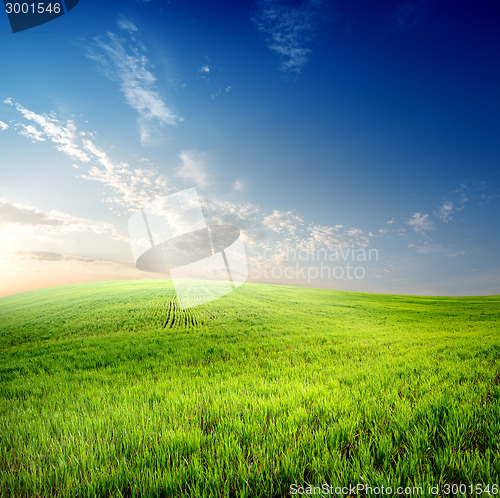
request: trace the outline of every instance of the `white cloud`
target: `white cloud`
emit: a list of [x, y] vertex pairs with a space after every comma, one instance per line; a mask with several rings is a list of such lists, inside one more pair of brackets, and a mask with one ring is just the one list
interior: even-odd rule
[[425, 233], [433, 229], [434, 225], [430, 219], [428, 214], [424, 214], [417, 212], [415, 212], [407, 223], [412, 227], [415, 232], [420, 233]]
[[306, 228], [308, 236], [304, 237], [302, 241], [298, 241], [297, 248], [311, 252], [321, 249], [332, 250], [338, 250], [353, 247], [365, 248], [370, 246], [370, 239], [368, 235], [365, 235], [363, 231], [357, 228], [346, 228], [341, 225], [330, 226], [320, 225], [311, 225]]
[[18, 204], [10, 203], [5, 200], [0, 200], [0, 226], [13, 225], [37, 225], [60, 226], [63, 221], [56, 219], [41, 211], [29, 206], [25, 206]]
[[[263, 229], [258, 239], [245, 242], [250, 246], [249, 257], [251, 269], [258, 275], [272, 274], [275, 268], [287, 269], [293, 273], [294, 265], [304, 261], [303, 257], [307, 254], [306, 261], [314, 261], [316, 256], [320, 254], [327, 254], [329, 258], [341, 254], [351, 255], [370, 248], [370, 237], [361, 230], [356, 228], [346, 228], [341, 225], [330, 226], [326, 225], [305, 225], [300, 215], [290, 212], [283, 212], [275, 211], [270, 215], [264, 217], [265, 222], [263, 224], [260, 212], [256, 215], [261, 228], [268, 228], [267, 232]], [[297, 276], [297, 284], [301, 277]], [[310, 263], [304, 263], [307, 267]]]
[[415, 250], [419, 254], [444, 254], [447, 248], [440, 244], [428, 242], [427, 240], [422, 243], [417, 244], [413, 243], [408, 244], [408, 247]]
[[458, 251], [446, 254], [447, 257], [458, 257], [466, 255], [469, 253], [469, 250], [462, 250]]
[[484, 206], [495, 199], [500, 199], [500, 192], [498, 188], [484, 181], [474, 182], [476, 183], [461, 184], [459, 188], [452, 193], [459, 195], [455, 203], [459, 205], [454, 210], [459, 211], [465, 209], [465, 203], [472, 203], [480, 206]]
[[132, 36], [133, 34], [138, 32], [138, 28], [137, 27], [134, 23], [127, 19], [123, 17], [119, 19], [117, 23], [120, 29], [126, 31]]
[[236, 179], [233, 184], [232, 187], [234, 191], [240, 192], [244, 190], [244, 184], [242, 180], [240, 179]]
[[208, 224], [224, 224], [236, 226], [241, 230], [244, 242], [250, 246], [265, 244], [266, 236], [266, 230], [262, 223], [262, 219], [263, 215], [259, 207], [251, 203], [241, 204], [218, 199], [202, 199], [202, 205]]
[[[110, 79], [119, 83], [121, 92], [125, 98], [125, 102], [139, 114], [138, 120], [142, 142], [147, 143], [157, 131], [157, 127], [167, 124], [174, 125], [183, 120], [167, 107], [156, 87], [156, 78], [151, 71], [152, 65], [147, 57], [145, 49], [141, 43], [136, 46], [128, 46], [126, 42], [112, 33], [107, 33], [106, 37], [98, 37], [94, 39], [92, 45], [87, 51], [87, 56], [98, 64], [104, 74]], [[125, 22], [124, 29], [130, 33], [131, 26]]]
[[125, 240], [125, 238], [118, 233], [113, 225], [105, 222], [98, 222], [75, 216], [55, 210], [49, 211], [43, 211], [31, 206], [17, 203], [12, 203], [4, 199], [0, 199], [0, 225], [3, 233], [5, 229], [11, 233], [24, 233], [39, 232], [44, 234], [51, 233], [66, 233], [70, 232], [91, 233], [105, 235], [116, 240]]
[[[16, 127], [20, 134], [22, 126], [31, 126], [40, 133], [40, 137], [52, 142], [59, 151], [83, 164], [74, 165], [72, 160], [68, 166], [77, 166], [82, 179], [95, 181], [107, 189], [104, 201], [116, 203], [130, 210], [135, 210], [156, 197], [166, 195], [175, 186], [167, 184], [166, 178], [153, 168], [141, 163], [142, 168], [135, 168], [128, 163], [115, 161], [104, 148], [98, 145], [93, 133], [79, 130], [73, 122], [59, 119], [55, 114], [39, 114], [9, 100], [9, 104], [15, 107], [22, 117]], [[302, 216], [291, 211], [275, 210], [267, 214], [253, 204], [234, 203], [217, 199], [212, 201], [202, 201], [208, 222], [234, 225], [239, 228], [248, 247], [258, 250], [250, 258], [251, 264], [269, 267], [280, 263], [285, 252], [291, 249], [302, 249], [310, 251], [323, 247], [333, 249], [369, 244], [369, 237], [357, 228], [345, 228], [340, 225], [332, 226], [306, 225]], [[53, 238], [56, 233], [64, 244], [69, 239], [63, 235], [72, 232], [102, 234], [111, 239], [120, 238], [112, 225], [91, 221], [54, 211], [44, 212], [31, 207], [5, 204], [2, 232], [8, 232], [15, 240], [15, 249], [24, 249], [18, 241], [38, 240], [39, 244], [35, 249], [30, 244], [30, 251], [37, 250], [45, 253], [25, 254], [26, 258], [55, 260], [60, 257], [50, 253], [54, 243]], [[209, 183], [208, 158], [206, 154], [195, 150], [185, 150], [180, 153], [181, 164], [175, 171], [178, 177], [200, 188], [206, 187]], [[237, 179], [232, 186], [237, 192], [243, 188], [243, 180]], [[267, 255], [259, 256], [258, 251], [269, 251]]]
[[19, 133], [24, 136], [30, 139], [34, 142], [38, 142], [45, 141], [44, 134], [43, 132], [32, 125], [29, 125], [21, 124]]
[[81, 135], [77, 132], [75, 124], [71, 120], [63, 121], [58, 119], [53, 115], [38, 114], [32, 111], [27, 109], [18, 103], [13, 103], [11, 99], [7, 99], [3, 102], [16, 108], [29, 123], [18, 123], [19, 133], [35, 141], [43, 141], [47, 138], [54, 143], [57, 149], [73, 158], [83, 162], [88, 162], [90, 159], [86, 153], [79, 148], [78, 144]]
[[183, 180], [190, 182], [200, 188], [205, 188], [208, 184], [207, 158], [206, 154], [195, 150], [190, 150], [186, 151], [181, 151], [180, 158], [182, 162], [177, 169], [177, 176]]
[[[60, 152], [87, 165], [87, 171], [81, 174], [80, 178], [99, 182], [108, 190], [104, 197], [105, 202], [119, 205], [129, 210], [136, 209], [158, 195], [165, 195], [169, 191], [166, 178], [160, 174], [155, 168], [149, 167], [135, 168], [125, 162], [115, 162], [93, 141], [93, 133], [78, 130], [74, 122], [58, 119], [53, 113], [49, 116], [31, 111], [16, 103], [7, 102], [16, 108], [29, 123], [15, 123], [19, 133], [33, 140], [50, 140]], [[71, 164], [76, 169], [82, 169], [80, 165]]]
[[[254, 251], [250, 259], [251, 264], [268, 267], [281, 264], [284, 255], [293, 250], [315, 251], [320, 249], [333, 250], [356, 247], [361, 248], [370, 246], [370, 236], [358, 228], [312, 224], [306, 224], [300, 214], [289, 211], [274, 210], [266, 213], [256, 205], [237, 203], [217, 199], [201, 200], [208, 224], [216, 223], [234, 225], [240, 229], [247, 247]], [[78, 165], [80, 178], [97, 182], [105, 188], [103, 201], [124, 207], [129, 211], [135, 211], [155, 198], [164, 196], [176, 189], [161, 173], [138, 158], [141, 168], [134, 167], [127, 163], [113, 160], [105, 149], [97, 144], [93, 132], [79, 131], [74, 123], [61, 120], [54, 114], [42, 115], [26, 109], [20, 105], [10, 102], [21, 114], [24, 119], [15, 125], [19, 132], [24, 121], [34, 126], [62, 152], [72, 158], [78, 156], [82, 159]], [[19, 237], [28, 232], [31, 238], [35, 232], [40, 239], [47, 233], [85, 232], [106, 233], [108, 239], [114, 234], [113, 227], [55, 212], [42, 212], [26, 206], [9, 206], [3, 210], [9, 212], [9, 229]], [[173, 170], [178, 177], [192, 185], [203, 188], [209, 184], [208, 158], [206, 154], [195, 150], [185, 150], [180, 153], [181, 165]], [[237, 191], [243, 187], [243, 181], [237, 178], [232, 187]], [[45, 251], [51, 245], [43, 245]]]
[[319, 27], [321, 16], [321, 10], [324, 2], [320, 0], [308, 0], [297, 6], [288, 5], [280, 0], [260, 0], [259, 9], [253, 21], [259, 30], [264, 34], [269, 49], [278, 54], [281, 59], [280, 69], [286, 72], [300, 73], [303, 66], [307, 61], [312, 50], [306, 46], [314, 37]]
[[438, 213], [439, 217], [442, 221], [446, 223], [450, 221], [452, 219], [452, 215], [454, 208], [454, 204], [451, 202], [447, 201], [446, 200], [440, 208]]
[[303, 224], [303, 219], [291, 211], [283, 212], [278, 210], [274, 210], [272, 214], [264, 217], [263, 220], [263, 225], [275, 232], [289, 234], [294, 236], [296, 232]]
[[[215, 92], [211, 93], [210, 97], [212, 101], [215, 101], [223, 92], [223, 90], [220, 86]], [[230, 86], [226, 86], [224, 93], [228, 93], [230, 92], [232, 87]]]
[[166, 178], [155, 169], [150, 167], [134, 168], [125, 162], [116, 163], [112, 161], [107, 154], [89, 139], [84, 139], [83, 146], [91, 156], [102, 168], [93, 165], [86, 174], [80, 176], [84, 179], [99, 182], [110, 189], [111, 193], [105, 200], [110, 203], [121, 205], [131, 211], [137, 209], [156, 196], [166, 195], [169, 190]]
[[458, 250], [455, 246], [431, 242], [427, 240], [425, 240], [418, 243], [409, 243], [408, 247], [415, 250], [418, 254], [439, 254], [443, 256], [452, 258], [464, 256], [470, 253], [469, 249]]
[[[231, 91], [231, 87], [225, 79], [223, 71], [215, 65], [210, 65], [207, 63], [198, 68], [198, 72], [200, 73], [199, 78], [205, 82], [211, 100], [214, 101], [223, 94], [227, 94]], [[207, 56], [205, 59], [210, 60]]]
[[2, 131], [6, 131], [9, 127], [6, 123], [0, 120], [0, 130]]
[[38, 261], [74, 261], [86, 263], [93, 263], [97, 260], [90, 258], [86, 258], [79, 256], [69, 255], [48, 251], [16, 251], [11, 253], [1, 253], [1, 257], [11, 260], [13, 257], [21, 260]]

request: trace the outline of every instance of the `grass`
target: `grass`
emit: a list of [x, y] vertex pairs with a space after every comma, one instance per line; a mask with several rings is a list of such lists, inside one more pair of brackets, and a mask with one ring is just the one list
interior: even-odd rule
[[422, 486], [450, 483], [500, 484], [500, 296], [440, 298], [379, 295], [251, 284], [213, 302], [185, 311], [179, 309], [169, 281], [132, 281], [89, 284], [48, 289], [0, 299], [0, 496], [240, 496], [255, 497], [290, 496], [290, 485], [319, 485]]

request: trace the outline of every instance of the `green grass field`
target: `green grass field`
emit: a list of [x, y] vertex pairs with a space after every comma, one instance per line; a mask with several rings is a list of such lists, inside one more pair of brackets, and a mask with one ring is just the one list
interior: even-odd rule
[[238, 496], [257, 497], [290, 496], [290, 485], [317, 485], [422, 486], [447, 483], [500, 484], [500, 296], [445, 298], [376, 295], [290, 287], [247, 284], [225, 297], [190, 310], [180, 311], [169, 281], [137, 281], [97, 283], [47, 289], [0, 299], [0, 496]]

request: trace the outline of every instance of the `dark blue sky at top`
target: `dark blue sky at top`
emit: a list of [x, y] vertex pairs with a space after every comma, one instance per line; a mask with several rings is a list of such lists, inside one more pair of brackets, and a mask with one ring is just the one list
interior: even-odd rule
[[[294, 202], [311, 202], [304, 190], [314, 192], [316, 210], [321, 211], [321, 198], [327, 208], [331, 197], [340, 197], [344, 206], [351, 203], [348, 213], [367, 206], [360, 198], [368, 198], [381, 207], [388, 202], [387, 216], [396, 204], [403, 208], [408, 199], [418, 197], [414, 207], [424, 209], [427, 196], [437, 199], [467, 180], [499, 183], [499, 97], [500, 68], [497, 55], [499, 44], [499, 7], [497, 2], [355, 2], [324, 3], [318, 31], [309, 45], [312, 52], [300, 75], [286, 75], [274, 70], [279, 57], [267, 51], [264, 41], [255, 44], [255, 29], [250, 21], [257, 7], [255, 3], [172, 3], [172, 8], [186, 17], [173, 33], [196, 54], [199, 40], [210, 54], [220, 58], [246, 94], [247, 106], [239, 103], [240, 127], [246, 137], [261, 129], [259, 141], [268, 160], [265, 177], [276, 183], [285, 183], [284, 190], [293, 192]], [[269, 158], [268, 140], [277, 146]]]
[[[318, 28], [307, 45], [312, 50], [300, 73], [285, 74], [276, 69], [280, 58], [266, 47], [265, 38], [251, 22], [259, 7], [257, 2], [191, 2], [187, 1], [109, 2], [82, 0], [75, 11], [49, 25], [36, 28], [39, 32], [66, 31], [68, 45], [82, 43], [85, 38], [113, 29], [119, 14], [132, 19], [142, 29], [142, 37], [160, 74], [169, 79], [172, 65], [177, 79], [184, 80], [206, 61], [218, 69], [219, 85], [231, 85], [234, 97], [215, 106], [200, 94], [182, 91], [160, 82], [161, 90], [174, 101], [174, 107], [211, 140], [214, 128], [227, 137], [228, 166], [232, 155], [255, 175], [265, 174], [266, 181], [284, 183], [284, 191], [309, 188], [325, 199], [327, 192], [344, 197], [346, 192], [377, 197], [375, 185], [381, 201], [402, 191], [403, 198], [424, 190], [437, 196], [469, 179], [499, 182], [499, 110], [498, 85], [500, 80], [498, 24], [500, 11], [497, 1], [461, 2], [323, 2], [318, 11]], [[38, 37], [33, 33], [25, 35], [24, 57], [13, 63], [17, 81], [22, 77], [24, 59], [27, 86], [37, 81], [28, 52], [36, 58], [36, 47], [26, 48]], [[64, 47], [60, 47], [63, 64], [91, 65]], [[40, 51], [53, 50], [52, 64], [59, 65], [56, 43], [39, 44]], [[39, 72], [53, 69], [46, 59], [39, 59]], [[68, 73], [68, 86], [82, 74]], [[248, 164], [240, 155], [252, 146]], [[162, 51], [170, 60], [162, 66]], [[329, 181], [318, 182], [314, 173]], [[296, 0], [288, 5], [301, 5]]]
[[[399, 2], [352, 2], [336, 2], [328, 7], [319, 24], [321, 28], [309, 45], [312, 52], [300, 75], [286, 75], [274, 70], [279, 58], [266, 49], [265, 42], [256, 43], [255, 28], [250, 21], [256, 10], [256, 3], [226, 2], [172, 2], [164, 12], [165, 24], [156, 26], [173, 50], [178, 51], [195, 65], [203, 51], [224, 67], [228, 81], [236, 80], [247, 100], [247, 106], [239, 100], [238, 111], [244, 131], [246, 122], [261, 126], [264, 134], [272, 130], [271, 141], [283, 139], [283, 145], [293, 146], [286, 138], [301, 134], [306, 143], [327, 147], [334, 143], [366, 161], [356, 166], [373, 181], [380, 168], [404, 181], [416, 167], [422, 181], [434, 180], [448, 182], [452, 178], [487, 175], [490, 180], [498, 180], [498, 170], [494, 166], [498, 156], [499, 109], [498, 88], [500, 69], [497, 54], [500, 37], [498, 33], [499, 9], [497, 2], [458, 3], [454, 2], [407, 2], [415, 6], [406, 13]], [[150, 2], [151, 10], [162, 2]], [[390, 161], [395, 156], [405, 161]]]

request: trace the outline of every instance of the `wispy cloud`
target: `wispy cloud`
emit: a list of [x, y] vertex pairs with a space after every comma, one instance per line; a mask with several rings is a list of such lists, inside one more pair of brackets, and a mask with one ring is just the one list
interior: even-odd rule
[[419, 243], [409, 243], [408, 246], [411, 249], [413, 249], [419, 254], [425, 255], [430, 254], [444, 254], [447, 249], [443, 245], [436, 243], [428, 242], [430, 241], [426, 240]]
[[[282, 263], [285, 254], [295, 249], [311, 252], [322, 248], [332, 250], [350, 247], [366, 247], [370, 245], [370, 235], [357, 228], [347, 228], [341, 225], [330, 226], [306, 223], [300, 214], [290, 211], [273, 210], [268, 212], [250, 203], [245, 204], [219, 199], [205, 199], [201, 196], [204, 211], [210, 224], [218, 223], [237, 226], [242, 232], [244, 241], [253, 252], [250, 263], [261, 268], [269, 268]], [[79, 164], [71, 163], [71, 167], [78, 166], [76, 170], [80, 178], [97, 182], [104, 187], [103, 201], [125, 208], [129, 212], [142, 207], [153, 199], [175, 191], [179, 186], [167, 181], [163, 175], [145, 161], [141, 161], [141, 168], [135, 168], [124, 162], [116, 162], [101, 146], [97, 145], [94, 132], [80, 131], [74, 123], [57, 118], [56, 114], [44, 115], [27, 109], [9, 99], [9, 103], [22, 114], [22, 120], [14, 125], [21, 134], [21, 124], [31, 125], [41, 133], [43, 138], [53, 143], [63, 153], [72, 158], [80, 158]], [[2, 207], [5, 215], [3, 222], [11, 224], [9, 230], [19, 234], [33, 237], [37, 234], [62, 234], [73, 231], [85, 232], [90, 230], [94, 233], [106, 232], [108, 238], [118, 236], [112, 227], [53, 212], [47, 213], [28, 206], [6, 205]], [[180, 153], [181, 165], [170, 170], [180, 180], [203, 189], [210, 184], [209, 158], [205, 153], [195, 150], [185, 150]], [[233, 185], [233, 192], [243, 189], [243, 183], [238, 178]], [[50, 241], [44, 240], [43, 250]]]
[[250, 246], [258, 245], [266, 240], [266, 230], [262, 223], [263, 214], [259, 206], [251, 203], [236, 203], [221, 199], [202, 198], [202, 205], [208, 224], [226, 224], [238, 227], [242, 232], [244, 241]]
[[194, 150], [189, 150], [180, 152], [181, 165], [177, 168], [177, 176], [181, 179], [202, 189], [208, 186], [209, 180], [209, 176], [207, 168], [207, 154]]
[[[287, 210], [263, 209], [253, 204], [206, 198], [200, 195], [207, 222], [233, 225], [240, 228], [248, 250], [251, 273], [255, 276], [258, 270], [271, 270], [277, 267], [286, 268], [288, 255], [298, 250], [310, 254], [323, 250], [330, 252], [373, 248], [376, 240], [380, 242], [394, 234], [408, 239], [408, 245], [414, 252], [452, 258], [466, 255], [468, 248], [451, 246], [431, 239], [431, 233], [439, 222], [451, 222], [459, 211], [468, 203], [483, 204], [498, 196], [498, 191], [483, 182], [469, 183], [446, 196], [431, 215], [423, 211], [414, 212], [403, 218], [386, 220], [375, 233], [359, 228], [340, 224], [324, 225], [308, 221], [299, 213]], [[63, 120], [55, 114], [38, 114], [7, 98], [6, 103], [19, 113], [20, 119], [9, 121], [9, 125], [21, 135], [29, 128], [32, 134], [52, 143], [61, 152], [69, 157], [68, 167], [79, 166], [74, 171], [80, 178], [97, 182], [103, 189], [103, 200], [133, 212], [152, 200], [193, 184], [202, 189], [210, 184], [209, 156], [196, 150], [183, 150], [180, 155], [180, 165], [170, 167], [169, 180], [145, 159], [135, 158], [137, 166], [115, 160], [107, 149], [98, 144], [95, 133], [81, 130], [70, 120]], [[55, 211], [46, 212], [30, 207], [3, 201], [0, 205], [0, 223], [4, 241], [10, 246], [5, 250], [34, 250], [51, 252], [52, 247], [68, 247], [71, 251], [59, 250], [63, 254], [70, 254], [74, 246], [68, 245], [68, 241], [78, 239], [78, 232], [88, 238], [93, 233], [103, 245], [108, 240], [120, 240], [122, 254], [126, 248], [126, 239], [110, 224], [98, 223]], [[242, 183], [238, 178], [232, 186], [233, 193], [242, 189]], [[95, 254], [81, 254], [82, 257], [95, 257]], [[36, 241], [37, 245], [26, 245], [29, 241]], [[411, 241], [410, 230], [414, 235]]]
[[408, 225], [412, 227], [415, 232], [423, 234], [433, 229], [434, 229], [434, 224], [429, 218], [429, 214], [419, 213], [421, 212], [415, 212], [407, 222]]
[[279, 55], [281, 60], [280, 69], [285, 72], [294, 73], [300, 73], [312, 52], [308, 45], [315, 37], [320, 26], [321, 12], [325, 3], [321, 0], [306, 0], [300, 5], [291, 5], [281, 0], [261, 0], [258, 5], [258, 11], [253, 20], [259, 31], [264, 35], [268, 48]]
[[0, 131], [6, 131], [9, 127], [9, 125], [4, 122], [0, 120]]
[[12, 106], [26, 119], [28, 123], [17, 123], [16, 125], [20, 134], [29, 138], [33, 141], [44, 141], [48, 139], [55, 144], [57, 150], [66, 154], [72, 158], [84, 162], [88, 162], [90, 158], [78, 145], [81, 136], [72, 120], [63, 120], [57, 119], [54, 115], [38, 114], [24, 107], [18, 103], [14, 103], [10, 97], [3, 102]]
[[447, 257], [459, 257], [467, 255], [469, 252], [469, 250], [462, 250], [458, 251], [449, 253], [446, 254]]
[[[251, 275], [258, 279], [260, 275], [272, 274], [274, 269], [283, 270], [288, 267], [287, 271], [290, 275], [290, 265], [301, 264], [301, 261], [292, 261], [299, 250], [302, 255], [310, 254], [312, 259], [317, 252], [326, 251], [327, 253], [345, 250], [351, 251], [371, 247], [371, 237], [358, 228], [339, 225], [332, 226], [306, 223], [300, 214], [292, 211], [273, 210], [270, 214], [254, 204], [240, 204], [217, 200], [203, 201], [204, 212], [211, 224], [227, 224], [237, 226], [241, 230], [243, 238], [248, 249], [247, 253]], [[299, 276], [297, 282], [301, 281]]]
[[281, 212], [278, 210], [274, 210], [273, 213], [263, 218], [263, 225], [275, 232], [280, 233], [284, 233], [292, 236], [296, 234], [299, 228], [303, 226], [303, 218], [291, 211]]
[[370, 235], [365, 233], [361, 229], [353, 227], [345, 227], [342, 225], [312, 225], [305, 227], [306, 237], [302, 236], [300, 241], [296, 241], [297, 247], [300, 249], [312, 252], [322, 249], [331, 250], [336, 250], [345, 249], [349, 247], [362, 248], [368, 248], [371, 244]]
[[446, 201], [445, 201], [439, 209], [438, 213], [438, 217], [444, 222], [447, 223], [451, 220], [453, 216], [452, 215], [455, 208], [454, 204], [452, 202]]
[[[79, 130], [74, 123], [60, 119], [53, 113], [49, 115], [35, 113], [8, 99], [8, 104], [12, 106], [21, 114], [21, 119], [13, 126], [21, 134], [21, 124], [35, 127], [44, 139], [53, 143], [58, 150], [72, 159], [69, 165], [76, 171], [80, 178], [97, 182], [104, 187], [103, 200], [108, 203], [113, 203], [133, 212], [153, 199], [175, 191], [179, 186], [167, 181], [165, 177], [145, 160], [139, 160], [141, 167], [136, 169], [128, 163], [115, 161], [104, 148], [96, 143], [95, 133]], [[245, 242], [252, 252], [250, 262], [254, 267], [267, 268], [282, 264], [286, 254], [293, 250], [312, 252], [320, 249], [333, 250], [356, 247], [369, 247], [372, 235], [354, 227], [332, 226], [307, 223], [298, 212], [275, 210], [268, 212], [251, 203], [244, 204], [220, 199], [205, 199], [201, 195], [203, 208], [209, 223], [231, 224], [240, 228]], [[31, 207], [4, 203], [3, 208], [4, 217], [2, 222], [14, 236], [40, 239], [36, 249], [45, 251], [52, 244], [43, 235], [62, 235], [73, 232], [104, 234], [106, 239], [120, 237], [111, 225], [97, 223], [57, 212], [44, 212]], [[180, 153], [181, 164], [169, 171], [190, 186], [195, 185], [202, 189], [210, 184], [209, 158], [206, 154], [196, 150], [185, 150]], [[241, 180], [236, 180], [232, 190], [240, 191], [243, 185]], [[79, 164], [72, 162], [80, 157]]]
[[24, 136], [28, 138], [33, 142], [40, 142], [45, 141], [44, 134], [41, 130], [39, 130], [32, 125], [28, 125], [22, 124], [21, 123], [19, 133]]
[[209, 93], [211, 101], [215, 101], [221, 95], [229, 93], [232, 87], [228, 83], [226, 79], [227, 75], [225, 71], [211, 62], [209, 57], [205, 55], [205, 62], [199, 67], [197, 71], [199, 74], [198, 79], [203, 80]]
[[441, 205], [435, 213], [436, 218], [445, 223], [452, 221], [457, 213], [465, 210], [468, 205], [474, 205], [484, 207], [495, 199], [500, 199], [500, 193], [498, 188], [490, 186], [487, 182], [483, 181], [469, 182], [461, 184], [457, 189], [449, 193], [443, 200]]
[[[14, 124], [19, 134], [31, 139], [41, 141], [48, 140], [53, 143], [58, 150], [71, 158], [82, 163], [86, 169], [82, 171], [80, 178], [98, 182], [107, 190], [103, 194], [103, 202], [117, 205], [129, 210], [136, 209], [155, 196], [168, 194], [169, 189], [166, 178], [154, 168], [149, 166], [134, 167], [126, 162], [116, 162], [100, 147], [95, 142], [94, 133], [79, 130], [73, 121], [60, 119], [54, 114], [49, 115], [36, 113], [7, 98], [4, 102], [12, 106], [20, 112], [25, 121], [20, 121]], [[82, 170], [82, 166], [71, 164], [75, 169]]]
[[479, 206], [484, 206], [494, 200], [500, 198], [500, 192], [498, 187], [493, 187], [484, 181], [478, 181], [474, 182], [468, 182], [461, 184], [459, 188], [452, 193], [457, 196], [457, 202], [460, 206], [456, 209], [459, 210], [464, 209], [466, 204], [469, 203], [475, 204]]
[[146, 202], [159, 195], [166, 195], [169, 190], [167, 179], [154, 168], [148, 167], [133, 168], [128, 162], [115, 162], [100, 148], [92, 140], [86, 139], [84, 143], [84, 148], [97, 164], [91, 167], [87, 173], [80, 176], [84, 179], [99, 182], [111, 191], [105, 197], [106, 202], [122, 206], [129, 211], [139, 208]]
[[[352, 227], [348, 228], [341, 225], [329, 225], [307, 224], [303, 222], [301, 216], [291, 212], [275, 213], [264, 217], [268, 229], [274, 232], [275, 237], [268, 233], [263, 232], [264, 238], [251, 247], [251, 254], [250, 258], [252, 270], [259, 274], [273, 274], [275, 267], [288, 272], [297, 270], [299, 265], [316, 267], [314, 261], [318, 254], [330, 255], [335, 260], [335, 256], [343, 252], [347, 254], [371, 248], [371, 236], [360, 229]], [[296, 274], [297, 283], [301, 281], [300, 272]], [[328, 266], [328, 260], [324, 263]]]
[[148, 143], [155, 135], [158, 127], [164, 125], [174, 125], [183, 120], [168, 107], [160, 95], [156, 85], [157, 79], [152, 71], [152, 65], [148, 57], [144, 46], [140, 43], [136, 43], [134, 36], [139, 32], [137, 28], [132, 22], [120, 18], [118, 25], [128, 36], [128, 40], [121, 38], [114, 33], [108, 32], [105, 36], [94, 38], [87, 50], [87, 56], [96, 62], [103, 73], [110, 79], [118, 83], [125, 102], [139, 114], [138, 120], [142, 143]]
[[236, 179], [233, 183], [232, 187], [233, 189], [233, 191], [240, 192], [244, 190], [245, 186], [244, 181], [240, 179]]
[[35, 208], [14, 203], [10, 203], [4, 200], [0, 200], [0, 226], [13, 225], [44, 225], [57, 227], [62, 225], [63, 221], [54, 217]]
[[38, 231], [45, 234], [50, 233], [62, 233], [66, 234], [69, 232], [88, 233], [92, 233], [109, 237], [116, 240], [126, 240], [123, 236], [118, 233], [113, 225], [105, 222], [100, 222], [70, 215], [71, 214], [53, 210], [48, 212], [40, 210], [32, 206], [15, 203], [10, 202], [4, 199], [0, 199], [0, 227], [4, 230], [8, 230], [12, 233], [16, 231], [20, 233], [31, 233]]
[[87, 263], [94, 263], [100, 261], [92, 258], [87, 258], [79, 256], [63, 254], [55, 252], [47, 251], [15, 251], [10, 253], [1, 253], [3, 257], [7, 256], [9, 260], [13, 257], [21, 260], [34, 261], [73, 261]]
[[123, 17], [121, 17], [118, 21], [117, 23], [119, 28], [129, 33], [132, 36], [139, 31], [136, 25], [131, 21]]
[[461, 257], [466, 255], [470, 253], [470, 249], [464, 249], [458, 250], [454, 245], [444, 244], [432, 242], [428, 240], [425, 240], [418, 243], [413, 242], [408, 244], [408, 247], [415, 250], [418, 254], [427, 255], [433, 254], [436, 255], [441, 255], [445, 257], [452, 258]]

